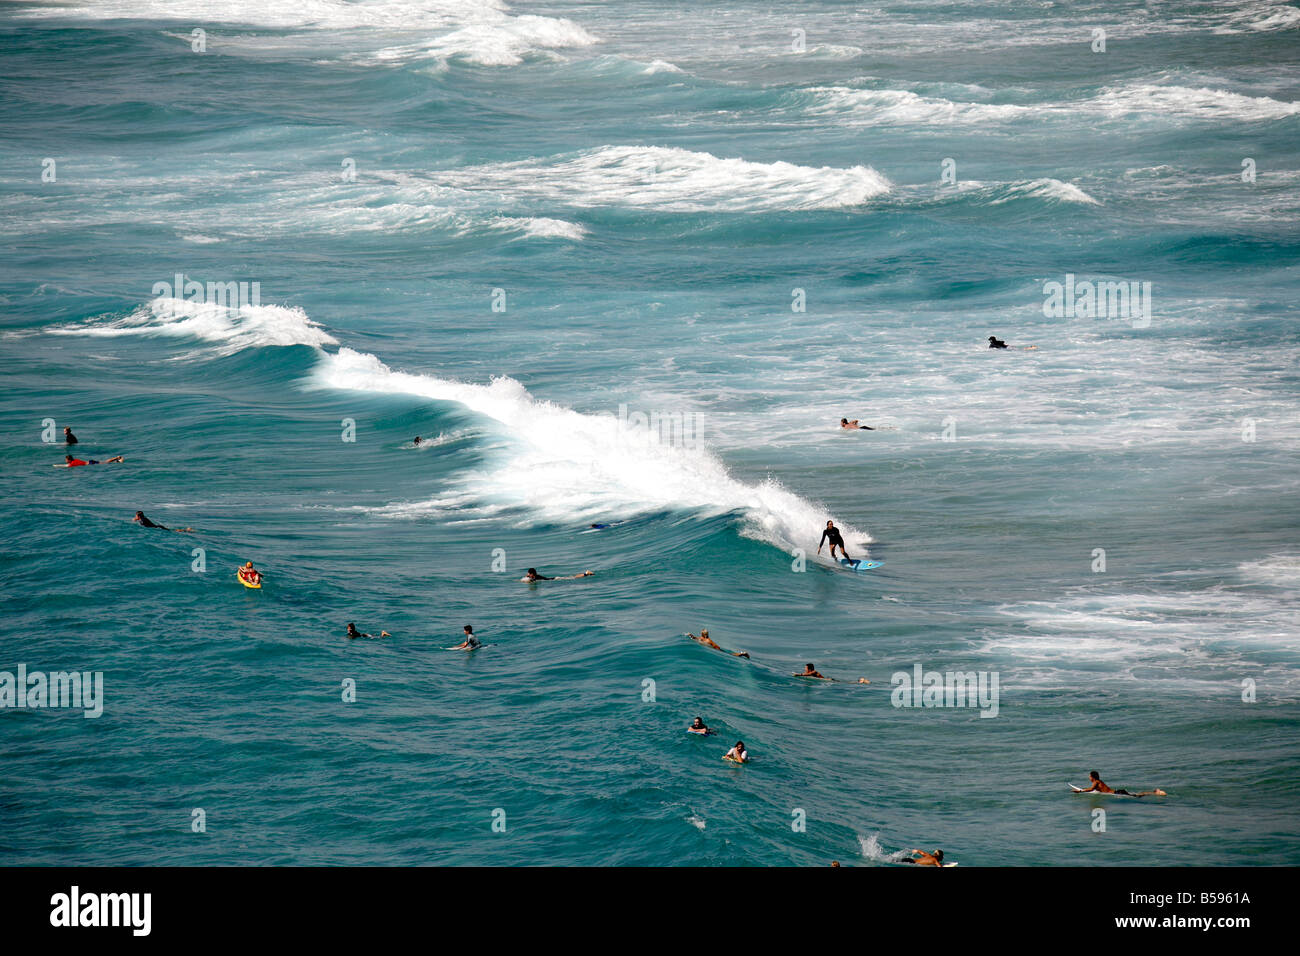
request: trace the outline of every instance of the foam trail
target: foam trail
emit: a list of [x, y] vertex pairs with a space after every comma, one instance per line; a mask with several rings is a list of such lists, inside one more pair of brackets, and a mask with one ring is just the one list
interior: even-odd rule
[[[417, 396], [459, 404], [504, 426], [510, 438], [500, 461], [463, 479], [472, 499], [482, 505], [524, 507], [548, 520], [577, 523], [595, 516], [628, 515], [668, 510], [743, 515], [742, 533], [789, 551], [797, 546], [814, 555], [826, 512], [771, 480], [749, 485], [732, 477], [714, 454], [670, 434], [664, 437], [611, 413], [587, 414], [533, 398], [517, 380], [500, 376], [487, 385], [457, 382], [425, 375], [391, 370], [375, 356], [345, 348], [323, 356], [314, 376], [315, 387]], [[870, 536], [849, 526], [841, 526], [847, 541], [860, 547]], [[409, 507], [409, 513], [429, 513], [432, 501]], [[401, 513], [390, 507], [387, 514]]]

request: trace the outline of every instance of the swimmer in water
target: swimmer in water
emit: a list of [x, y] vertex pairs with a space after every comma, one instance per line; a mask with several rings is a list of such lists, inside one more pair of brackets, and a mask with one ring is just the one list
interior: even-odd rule
[[530, 583], [539, 581], [562, 580], [575, 579], [594, 575], [594, 572], [589, 570], [575, 575], [556, 577], [550, 577], [539, 574], [536, 569], [531, 567], [527, 569], [527, 574], [519, 580]]
[[815, 669], [812, 663], [807, 663], [804, 672], [793, 675], [794, 676], [807, 677], [825, 680], [830, 680]]
[[1008, 347], [1004, 341], [998, 339], [994, 336], [989, 336], [988, 339], [990, 349], [1007, 349]]
[[729, 750], [723, 759], [730, 760], [737, 763], [743, 763], [748, 762], [748, 754], [743, 741], [737, 741], [734, 747]]
[[932, 854], [918, 849], [913, 849], [908, 851], [917, 858], [904, 859], [897, 862], [908, 864], [942, 867], [944, 855], [942, 849], [936, 849]]
[[[374, 638], [371, 634], [358, 631], [354, 623], [348, 622], [346, 635], [348, 639], [366, 638]], [[379, 638], [392, 636], [387, 631], [381, 630]]]
[[251, 561], [247, 561], [238, 571], [238, 575], [241, 579], [253, 584], [260, 584], [262, 576], [254, 567]]
[[1158, 788], [1137, 793], [1133, 793], [1125, 789], [1112, 789], [1101, 780], [1098, 771], [1093, 770], [1089, 772], [1090, 782], [1090, 787], [1077, 792], [1093, 792], [1141, 797], [1152, 795], [1167, 796], [1166, 792]]
[[830, 555], [834, 560], [836, 547], [840, 550], [841, 554], [846, 561], [851, 561], [846, 551], [841, 533], [834, 525], [832, 520], [828, 520], [816, 553], [820, 554], [823, 546], [829, 541], [830, 545]]
[[858, 419], [850, 420], [842, 418], [840, 422], [841, 429], [870, 430], [876, 430], [869, 426], [860, 425]]
[[857, 681], [858, 684], [863, 685], [868, 685], [871, 683], [868, 679], [864, 677], [860, 677]]
[[147, 518], [142, 511], [137, 511], [133, 520], [134, 523], [140, 523], [142, 527], [163, 530], [173, 530], [182, 533], [186, 533], [193, 532], [193, 528], [171, 529], [156, 523]]
[[475, 650], [482, 646], [478, 639], [473, 635], [472, 626], [467, 624], [463, 628], [465, 641], [451, 649], [457, 649], [469, 651]]
[[82, 466], [95, 465], [110, 463], [118, 463], [124, 460], [123, 456], [115, 456], [102, 462], [95, 460], [82, 460], [74, 458], [71, 454], [65, 455], [65, 464], [62, 466], [70, 468]]
[[688, 632], [686, 636], [695, 641], [704, 645], [742, 658], [749, 659], [749, 654], [746, 652], [739, 652], [729, 651], [723, 648], [710, 638], [707, 629], [702, 629], [700, 637]]
[[69, 446], [77, 444], [78, 440], [69, 427], [63, 427], [65, 444]]
[[697, 716], [692, 723], [687, 729], [690, 732], [706, 736], [711, 735], [711, 731], [704, 723], [701, 717]]

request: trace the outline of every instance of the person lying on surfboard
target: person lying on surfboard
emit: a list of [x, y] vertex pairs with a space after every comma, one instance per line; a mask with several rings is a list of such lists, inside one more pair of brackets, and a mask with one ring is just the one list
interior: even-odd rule
[[690, 732], [706, 736], [711, 735], [711, 731], [704, 723], [701, 717], [697, 716], [687, 729]]
[[831, 680], [827, 678], [815, 669], [812, 663], [807, 663], [804, 672], [795, 674], [793, 676], [807, 677], [825, 680]]
[[817, 553], [820, 554], [822, 548], [829, 539], [831, 559], [835, 559], [835, 551], [838, 547], [845, 561], [853, 560], [847, 555], [841, 533], [834, 525], [832, 520], [828, 520], [820, 541]]
[[163, 530], [174, 530], [178, 532], [193, 532], [193, 528], [174, 529], [170, 529], [154, 522], [147, 518], [142, 511], [137, 511], [133, 520], [134, 523], [140, 523], [142, 527]]
[[530, 567], [527, 571], [527, 575], [519, 580], [530, 583], [538, 581], [560, 580], [575, 579], [594, 575], [593, 571], [588, 570], [578, 574], [567, 576], [555, 577], [551, 577], [540, 575], [535, 568]]
[[464, 642], [450, 649], [455, 650], [459, 649], [469, 651], [475, 650], [481, 646], [479, 639], [472, 634], [472, 626], [467, 624], [463, 628], [465, 638]]
[[915, 860], [911, 858], [899, 860], [900, 863], [942, 867], [944, 855], [942, 849], [936, 849], [932, 854], [918, 849], [913, 849], [908, 852], [916, 856]]
[[[374, 636], [368, 633], [360, 632], [356, 629], [355, 623], [348, 622], [346, 635], [348, 639], [367, 638], [373, 638]], [[382, 629], [379, 638], [392, 636], [386, 631]]]
[[1090, 787], [1075, 791], [1082, 793], [1093, 792], [1141, 797], [1151, 795], [1166, 796], [1166, 792], [1158, 788], [1137, 793], [1133, 793], [1125, 789], [1112, 789], [1101, 780], [1097, 770], [1089, 771]]
[[251, 561], [249, 561], [237, 571], [240, 578], [254, 584], [260, 583], [262, 575], [254, 567]]
[[69, 468], [83, 466], [104, 464], [105, 463], [118, 463], [124, 461], [123, 456], [115, 456], [102, 462], [95, 460], [82, 460], [74, 458], [71, 454], [65, 455], [65, 462], [64, 466]]
[[742, 658], [749, 659], [749, 654], [745, 652], [728, 651], [720, 646], [709, 637], [707, 629], [702, 629], [700, 637], [688, 632], [686, 636], [695, 641], [704, 645]]
[[872, 427], [859, 424], [859, 420], [855, 419], [851, 421], [841, 417], [840, 426], [843, 429], [868, 430], [874, 430]]
[[736, 745], [721, 759], [730, 760], [737, 763], [743, 763], [748, 762], [748, 754], [743, 741], [737, 741]]

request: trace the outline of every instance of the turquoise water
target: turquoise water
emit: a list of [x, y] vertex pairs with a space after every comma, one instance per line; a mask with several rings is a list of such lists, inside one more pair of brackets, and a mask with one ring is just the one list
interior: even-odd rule
[[[1297, 255], [1300, 9], [1276, 3], [774, 5], [119, 1], [58, 7], [9, 4], [0, 25], [2, 420], [9, 439], [3, 560], [8, 631], [1, 669], [103, 671], [104, 711], [0, 709], [5, 760], [0, 848], [10, 863], [884, 864], [910, 846], [940, 847], [963, 865], [1300, 863], [1296, 719], [1300, 716]], [[891, 674], [918, 666], [998, 675], [998, 711], [891, 706]], [[1150, 320], [1044, 316], [1045, 284], [1067, 278], [1152, 283]], [[233, 307], [168, 299], [176, 273], [200, 282], [258, 282], [259, 303]], [[883, 568], [852, 575], [813, 554], [828, 516]], [[121, 465], [53, 470], [65, 449], [41, 440], [46, 420], [74, 428], [82, 457], [127, 456]], [[1167, 789], [1162, 801], [1070, 796], [1095, 768], [1112, 787]], [[528, 586], [518, 580], [527, 567], [593, 578]], [[261, 592], [239, 587], [233, 569], [250, 559], [267, 575]], [[682, 638], [701, 627], [747, 662]], [[467, 622], [490, 647], [449, 653]], [[646, 435], [637, 413], [691, 427]], [[719, 759], [740, 738], [753, 758], [741, 769]], [[191, 536], [133, 526], [136, 509]], [[698, 713], [719, 732], [701, 740], [682, 731]], [[791, 678], [809, 661], [840, 684]], [[391, 639], [348, 642], [346, 622]], [[988, 334], [1036, 350], [989, 351]], [[841, 433], [841, 415], [882, 427]]]

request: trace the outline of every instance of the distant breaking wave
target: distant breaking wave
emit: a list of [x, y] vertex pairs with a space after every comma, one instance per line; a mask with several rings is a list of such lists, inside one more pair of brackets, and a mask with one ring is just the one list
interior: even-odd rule
[[763, 163], [677, 148], [633, 146], [605, 146], [573, 156], [490, 164], [440, 174], [440, 183], [468, 190], [480, 189], [577, 206], [636, 206], [678, 211], [784, 210], [841, 208], [859, 205], [890, 191], [890, 181], [870, 167], [810, 167], [781, 162]]
[[[459, 405], [495, 423], [509, 440], [493, 465], [466, 474], [449, 500], [493, 514], [504, 508], [524, 508], [545, 521], [580, 522], [599, 516], [644, 514], [667, 510], [742, 517], [741, 533], [788, 551], [800, 548], [814, 556], [821, 529], [828, 517], [824, 510], [770, 479], [754, 485], [735, 479], [713, 453], [697, 444], [667, 441], [650, 430], [634, 427], [614, 413], [585, 413], [534, 398], [518, 380], [502, 376], [485, 385], [453, 381], [426, 374], [394, 371], [374, 355], [343, 347], [331, 354], [322, 347], [338, 342], [300, 309], [264, 305], [235, 308], [158, 298], [123, 319], [56, 327], [54, 334], [113, 336], [145, 335], [190, 336], [211, 344], [216, 354], [230, 354], [248, 348], [303, 345], [319, 350], [311, 387], [413, 396]], [[416, 516], [437, 513], [447, 498], [380, 509], [388, 516]], [[859, 547], [872, 539], [864, 532], [840, 523], [846, 541]]]

